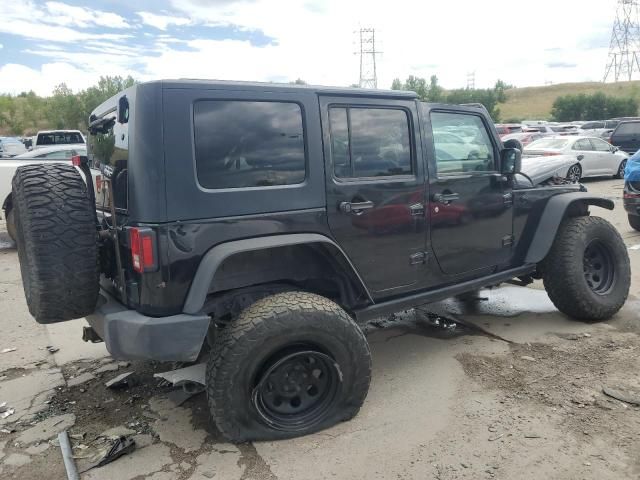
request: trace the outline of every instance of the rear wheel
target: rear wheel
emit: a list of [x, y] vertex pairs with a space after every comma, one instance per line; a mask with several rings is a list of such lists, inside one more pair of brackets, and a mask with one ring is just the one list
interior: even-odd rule
[[628, 216], [628, 220], [630, 224], [631, 227], [637, 231], [640, 231], [640, 216], [636, 215], [633, 215], [629, 214]]
[[360, 329], [343, 309], [329, 300], [314, 294], [299, 292], [288, 292], [273, 295], [258, 301], [242, 312], [239, 318], [223, 329], [217, 337], [207, 366], [207, 389], [210, 412], [218, 427], [225, 437], [234, 442], [283, 439], [315, 432], [352, 418], [359, 410], [367, 394], [371, 376], [371, 361], [367, 342]]
[[557, 232], [552, 248], [541, 265], [541, 269], [545, 288], [554, 305], [562, 312], [575, 319], [590, 321], [606, 320], [619, 311], [624, 304], [628, 295], [630, 284], [630, 263], [626, 248], [617, 230], [607, 221], [598, 217], [585, 216], [567, 219]]
[[85, 183], [73, 166], [61, 164], [19, 166], [12, 181], [13, 201], [12, 208], [23, 286], [30, 313], [39, 323], [51, 323], [84, 317], [93, 311], [97, 303], [99, 282], [97, 234], [94, 207], [89, 199]]
[[624, 178], [624, 173], [627, 161], [626, 159], [622, 161], [619, 166], [617, 172], [613, 177], [619, 179]]
[[582, 177], [582, 170], [580, 165], [579, 164], [575, 164], [570, 167], [567, 172], [567, 179], [574, 183], [575, 183], [579, 182]]

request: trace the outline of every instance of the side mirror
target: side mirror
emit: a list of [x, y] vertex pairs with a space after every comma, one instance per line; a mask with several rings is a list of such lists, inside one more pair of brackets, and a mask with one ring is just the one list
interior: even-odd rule
[[522, 160], [522, 153], [519, 149], [515, 148], [504, 148], [501, 153], [501, 173], [504, 175], [513, 175], [521, 172]]

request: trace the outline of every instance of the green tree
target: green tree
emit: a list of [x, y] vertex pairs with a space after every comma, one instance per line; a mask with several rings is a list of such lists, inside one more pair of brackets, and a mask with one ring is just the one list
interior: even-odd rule
[[574, 95], [566, 95], [558, 97], [554, 102], [552, 110], [552, 115], [555, 120], [565, 122], [582, 120], [582, 121], [607, 119], [616, 117], [631, 116], [637, 116], [639, 105], [637, 100], [632, 97], [618, 97], [608, 96], [601, 92], [598, 92], [591, 95], [580, 94]]

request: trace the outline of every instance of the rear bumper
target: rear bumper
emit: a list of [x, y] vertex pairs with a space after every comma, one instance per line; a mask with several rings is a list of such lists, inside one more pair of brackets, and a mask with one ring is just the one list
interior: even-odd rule
[[208, 315], [198, 314], [182, 314], [159, 318], [145, 316], [134, 310], [129, 310], [112, 296], [101, 290], [98, 305], [95, 311], [86, 320], [105, 342], [107, 349], [115, 359], [142, 359], [162, 361], [193, 361], [197, 359], [206, 336], [210, 319]]

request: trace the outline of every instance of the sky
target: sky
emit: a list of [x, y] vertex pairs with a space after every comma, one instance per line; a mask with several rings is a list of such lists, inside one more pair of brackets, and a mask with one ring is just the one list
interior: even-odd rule
[[475, 87], [490, 87], [499, 79], [519, 87], [568, 82], [603, 80], [617, 0], [537, 0], [532, 2], [495, 0], [272, 0], [104, 0], [80, 1], [0, 0], [0, 93], [16, 94], [33, 89], [38, 95], [49, 95], [55, 86], [63, 82], [75, 92], [95, 84], [102, 75], [130, 75], [140, 81], [168, 78], [196, 78], [288, 82], [300, 78], [311, 84], [345, 86], [359, 82], [359, 65], [357, 33], [360, 28], [376, 28], [378, 88], [389, 88], [394, 78], [437, 75], [444, 88], [466, 87], [469, 73], [475, 71]]

